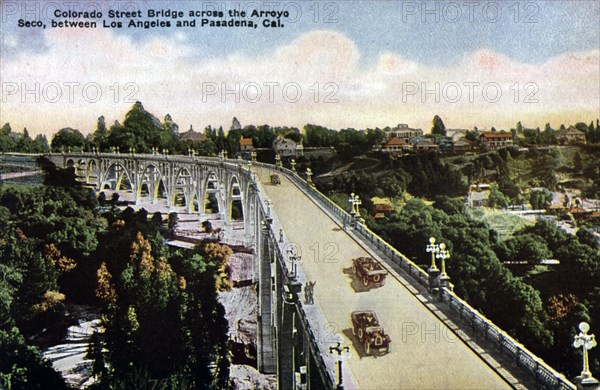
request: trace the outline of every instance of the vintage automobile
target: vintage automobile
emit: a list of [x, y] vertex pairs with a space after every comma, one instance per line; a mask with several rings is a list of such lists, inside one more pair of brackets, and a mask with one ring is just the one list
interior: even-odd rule
[[270, 181], [272, 185], [277, 185], [281, 184], [281, 181], [279, 176], [277, 175], [271, 175], [270, 177]]
[[385, 279], [388, 273], [381, 265], [381, 264], [374, 259], [369, 257], [360, 257], [352, 260], [352, 270], [359, 280], [362, 280], [364, 286], [367, 287], [371, 282], [377, 286], [383, 286], [385, 283]]
[[364, 353], [367, 355], [383, 353], [390, 353], [390, 348], [391, 340], [379, 323], [378, 319], [374, 311], [366, 310], [362, 311], [355, 311], [351, 313], [352, 330], [353, 334], [357, 337], [363, 347]]

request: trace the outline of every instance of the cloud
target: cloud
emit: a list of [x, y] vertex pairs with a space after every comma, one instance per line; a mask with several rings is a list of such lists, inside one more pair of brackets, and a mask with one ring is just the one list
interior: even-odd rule
[[[458, 63], [440, 67], [430, 67], [404, 57], [398, 52], [382, 52], [372, 65], [364, 65], [358, 46], [345, 35], [334, 31], [317, 30], [300, 35], [288, 43], [251, 57], [235, 54], [206, 60], [191, 41], [180, 35], [155, 37], [141, 42], [109, 30], [56, 29], [45, 32], [46, 51], [17, 55], [2, 62], [3, 90], [2, 121], [9, 122], [17, 129], [27, 126], [32, 134], [43, 133], [50, 135], [61, 127], [71, 126], [86, 132], [93, 131], [97, 116], [104, 115], [109, 123], [116, 119], [121, 120], [135, 99], [142, 101], [147, 109], [160, 118], [169, 113], [182, 128], [201, 129], [208, 124], [228, 126], [234, 115], [245, 124], [263, 124], [301, 126], [307, 123], [316, 123], [335, 128], [362, 128], [406, 123], [427, 129], [434, 114], [440, 114], [448, 127], [488, 127], [507, 128], [520, 120], [527, 126], [542, 126], [551, 119], [566, 122], [594, 119], [598, 114], [599, 50], [565, 53], [540, 65], [520, 63], [488, 48], [469, 53]], [[56, 84], [62, 95], [56, 100]], [[71, 92], [68, 83], [78, 83]], [[98, 99], [93, 93], [99, 89], [101, 95]]]

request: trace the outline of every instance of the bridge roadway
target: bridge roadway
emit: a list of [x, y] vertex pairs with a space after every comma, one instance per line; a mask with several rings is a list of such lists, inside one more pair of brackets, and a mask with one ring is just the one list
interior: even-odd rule
[[[413, 288], [407, 288], [400, 278], [389, 275], [384, 287], [365, 290], [359, 281], [354, 279], [351, 272], [351, 259], [360, 256], [373, 256], [366, 248], [356, 241], [281, 173], [281, 185], [272, 185], [268, 182], [270, 171], [255, 167], [258, 176], [288, 239], [300, 246], [302, 259], [301, 266], [308, 279], [316, 282], [314, 296], [332, 330], [340, 333], [343, 337], [343, 345], [350, 345], [350, 359], [344, 360], [344, 370], [350, 370], [354, 384], [360, 389], [500, 389], [512, 387], [464, 343], [420, 301], [428, 299]], [[365, 356], [356, 338], [352, 335], [350, 317], [352, 310], [374, 309], [383, 327], [392, 339], [391, 353], [381, 356]], [[320, 259], [316, 262], [315, 251], [318, 245]], [[329, 262], [322, 262], [326, 256]], [[327, 247], [328, 242], [335, 245]]]

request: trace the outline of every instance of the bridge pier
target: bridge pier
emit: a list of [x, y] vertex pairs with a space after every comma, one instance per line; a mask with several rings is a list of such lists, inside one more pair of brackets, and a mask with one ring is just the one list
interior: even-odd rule
[[258, 244], [255, 252], [256, 262], [258, 265], [258, 289], [259, 291], [258, 326], [257, 361], [258, 369], [261, 373], [274, 374], [277, 372], [277, 350], [275, 328], [275, 301], [275, 257], [272, 244], [269, 235], [269, 227], [266, 221], [263, 220], [257, 234]]

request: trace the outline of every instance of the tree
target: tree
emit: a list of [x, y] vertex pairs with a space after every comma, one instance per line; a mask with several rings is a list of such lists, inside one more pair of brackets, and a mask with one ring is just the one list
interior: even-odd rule
[[53, 152], [58, 152], [71, 150], [76, 151], [81, 151], [85, 148], [86, 144], [85, 138], [79, 130], [73, 129], [69, 127], [59, 130], [53, 137], [51, 143], [51, 148]]
[[446, 131], [445, 126], [441, 118], [437, 115], [435, 115], [432, 121], [432, 126], [431, 133], [434, 135], [446, 136]]
[[109, 146], [108, 135], [108, 131], [106, 125], [104, 116], [100, 116], [97, 121], [96, 128], [92, 136], [92, 144], [100, 150], [98, 151], [107, 151]]
[[557, 186], [558, 182], [556, 175], [556, 171], [559, 166], [558, 156], [547, 155], [543, 155], [534, 159], [531, 164], [531, 170], [532, 176], [539, 180], [540, 185], [551, 190], [555, 190]]
[[504, 261], [522, 261], [539, 262], [539, 261], [551, 258], [552, 253], [548, 248], [546, 244], [542, 238], [533, 234], [519, 234], [504, 241], [503, 244], [505, 247], [502, 252], [501, 259]]
[[503, 193], [499, 190], [497, 186], [493, 186], [490, 192], [488, 200], [488, 204], [490, 207], [497, 208], [504, 208], [508, 207], [510, 203], [509, 201]]
[[553, 197], [552, 193], [543, 187], [542, 189], [538, 190], [534, 190], [530, 192], [529, 201], [532, 208], [536, 210], [540, 210], [544, 209], [550, 205]]

